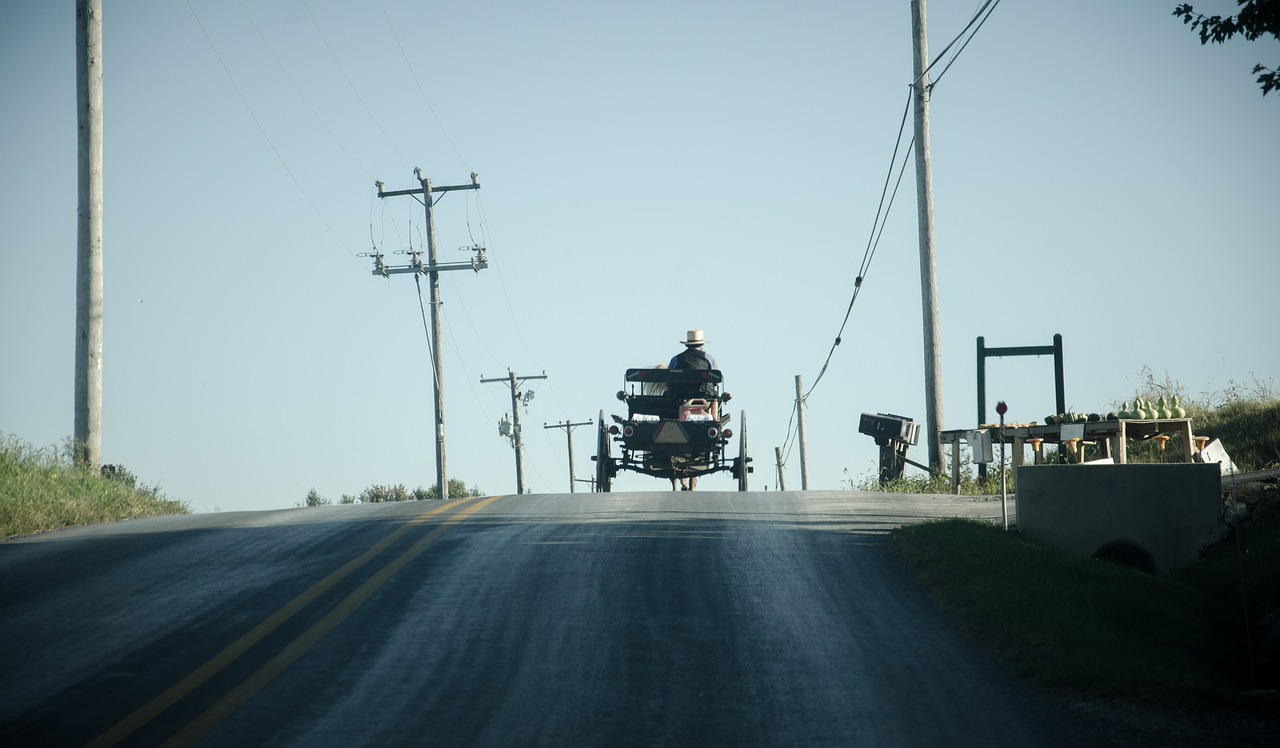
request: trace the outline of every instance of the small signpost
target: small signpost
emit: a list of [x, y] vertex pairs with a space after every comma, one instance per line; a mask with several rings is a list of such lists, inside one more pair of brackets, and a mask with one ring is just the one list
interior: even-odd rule
[[1006, 451], [1004, 428], [1005, 430], [1005, 415], [1008, 409], [1005, 401], [999, 401], [996, 407], [999, 419], [1001, 454], [1001, 464], [1000, 469], [1002, 493], [1002, 514], [1004, 530], [1008, 531], [1007, 497], [1007, 476], [1005, 468], [1005, 449]]

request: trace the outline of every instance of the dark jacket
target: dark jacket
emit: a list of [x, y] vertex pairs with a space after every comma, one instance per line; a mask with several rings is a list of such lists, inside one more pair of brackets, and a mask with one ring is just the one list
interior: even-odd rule
[[[670, 369], [691, 370], [713, 370], [713, 362], [702, 349], [688, 346], [685, 351], [673, 357], [669, 365]], [[672, 385], [669, 389], [673, 394], [681, 398], [700, 397], [712, 398], [718, 396], [716, 385], [708, 382], [703, 384], [679, 385]]]
[[689, 347], [684, 351], [674, 356], [668, 367], [674, 369], [695, 370], [709, 370], [713, 368], [710, 360], [706, 353], [699, 348]]

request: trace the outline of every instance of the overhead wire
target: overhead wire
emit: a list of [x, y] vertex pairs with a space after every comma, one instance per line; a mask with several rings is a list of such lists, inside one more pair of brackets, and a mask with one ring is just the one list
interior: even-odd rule
[[[394, 40], [424, 102], [439, 127], [442, 134], [461, 164], [467, 169], [467, 163], [456, 146], [427, 96], [417, 75], [413, 65], [402, 44], [386, 9], [380, 0], [379, 5]], [[473, 373], [477, 370], [469, 365], [457, 341], [449, 316], [442, 314], [450, 346], [465, 371]], [[476, 327], [465, 301], [465, 295], [458, 294], [459, 302], [463, 308], [464, 315], [475, 334], [475, 338], [490, 357], [496, 361], [496, 357], [484, 342], [484, 337]], [[471, 381], [470, 376], [466, 380], [475, 400], [487, 419], [490, 415]], [[474, 236], [468, 219], [468, 231], [474, 241]], [[414, 195], [414, 200], [425, 207], [421, 199]], [[468, 195], [467, 206], [471, 204]]]
[[[978, 9], [969, 23], [957, 38], [958, 39], [972, 28], [972, 32], [943, 68], [941, 72], [931, 81], [930, 89], [936, 86], [959, 56], [973, 39], [976, 34], [991, 16], [1001, 0], [986, 0], [985, 4]], [[942, 51], [930, 68], [944, 57], [947, 51], [955, 43], [955, 40]], [[925, 69], [924, 74], [928, 73], [930, 69]], [[981, 22], [977, 20], [982, 15]], [[978, 26], [973, 27], [976, 21]]]
[[[533, 363], [538, 364], [519, 325], [501, 269], [501, 265], [497, 260], [498, 252], [495, 252], [487, 234], [487, 221], [484, 216], [482, 197], [475, 196], [481, 226], [482, 245], [489, 251], [492, 263], [490, 267], [497, 273], [500, 287], [518, 339]], [[445, 139], [464, 168], [469, 168], [466, 160], [462, 155], [444, 125], [426, 93], [411, 61], [405, 50], [383, 3], [379, 0], [379, 5], [391, 33], [420, 94]], [[559, 399], [554, 386], [551, 390], [554, 399], [564, 415], [568, 418], [568, 413]], [[468, 233], [475, 241], [468, 216]], [[471, 195], [467, 197], [468, 212], [471, 204]]]
[[[439, 127], [443, 136], [464, 168], [469, 168], [468, 164], [453, 141], [426, 93], [411, 61], [405, 50], [383, 3], [379, 0], [380, 8], [403, 59], [425, 104]], [[534, 364], [538, 363], [519, 327], [505, 283], [497, 257], [498, 253], [493, 250], [487, 235], [486, 221], [483, 214], [482, 199], [476, 195], [477, 207], [481, 223], [482, 244], [489, 252], [492, 263], [490, 267], [497, 273], [500, 286], [518, 338], [522, 346]], [[553, 386], [551, 386], [552, 396], [564, 415], [568, 415]], [[478, 337], [490, 357], [495, 357], [483, 343], [483, 337]], [[468, 231], [474, 242], [474, 237], [468, 216]], [[471, 195], [467, 197], [468, 212], [471, 204]], [[461, 358], [461, 353], [455, 345], [455, 351]]]
[[391, 20], [383, 2], [379, 0], [379, 5], [393, 37], [400, 52], [423, 100], [439, 127], [443, 135], [464, 168], [469, 168], [440, 119], [425, 92], [413, 66], [395, 30], [395, 25]]
[[[188, 8], [245, 109], [286, 173], [323, 224], [341, 245], [345, 244], [303, 187], [255, 112], [190, 0], [186, 0]], [[354, 165], [372, 181], [374, 177], [339, 140], [298, 85], [242, 1], [238, 0], [240, 9], [264, 46], [297, 94], [329, 137]], [[320, 26], [308, 2], [303, 0], [303, 5], [321, 42], [363, 109], [385, 140], [406, 163], [412, 163], [399, 148], [361, 95]], [[431, 103], [381, 0], [380, 6], [400, 52], [423, 100], [453, 152], [465, 168], [466, 162]], [[441, 386], [440, 372], [435, 368], [435, 351], [427, 318], [419, 274], [415, 274], [415, 284], [433, 380], [438, 390]], [[450, 344], [464, 369], [472, 372], [458, 345], [449, 318], [444, 317]], [[474, 399], [487, 419], [491, 413], [467, 378]], [[382, 233], [385, 238], [389, 207], [383, 202]], [[402, 246], [404, 241], [399, 233], [397, 221], [392, 221], [393, 231]], [[530, 350], [517, 326], [517, 333], [525, 350]], [[503, 282], [502, 289], [510, 311], [510, 299]], [[534, 466], [531, 471], [542, 481], [546, 482]], [[474, 330], [476, 325], [468, 313], [468, 322]], [[372, 202], [370, 208], [370, 227], [372, 240]], [[492, 359], [493, 354], [485, 345], [485, 350]], [[381, 244], [375, 243], [374, 250], [379, 251]], [[413, 196], [420, 206], [422, 199]], [[477, 330], [477, 339], [483, 340]], [[482, 234], [486, 230], [482, 222]]]
[[[905, 112], [887, 174], [876, 216], [860, 268], [855, 281], [855, 286], [839, 330], [816, 379], [792, 410], [787, 429], [788, 436], [784, 441], [784, 462], [789, 457], [796, 435], [792, 428], [796, 418], [797, 410], [813, 391], [826, 373], [836, 348], [841, 344], [843, 333], [881, 239], [887, 220], [915, 145], [914, 135], [909, 143], [903, 156], [893, 188], [886, 205], [885, 199], [895, 166], [905, 124]], [[908, 112], [910, 105], [910, 95], [908, 101]]]
[[[186, 0], [186, 4], [206, 40], [245, 109], [256, 126], [283, 169], [317, 217], [342, 248], [346, 248], [345, 241], [328, 222], [323, 213], [314, 202], [290, 167], [255, 113], [247, 98], [231, 73], [225, 61], [190, 1]], [[356, 260], [355, 253], [350, 252], [350, 257]]]
[[[489, 252], [491, 263], [490, 268], [497, 273], [501, 290], [518, 339], [532, 362], [542, 368], [531, 350], [518, 322], [498, 259], [499, 252], [494, 250], [487, 232], [487, 221], [484, 216], [483, 199], [479, 195], [475, 196], [480, 225], [482, 244]], [[397, 33], [385, 5], [379, 0], [380, 9], [399, 51], [423, 101], [459, 162], [465, 168], [470, 168], [433, 106]], [[565, 417], [569, 417], [568, 411], [560, 401], [554, 386], [550, 386], [552, 397]], [[468, 230], [474, 241], [474, 237], [468, 217]], [[468, 215], [472, 195], [467, 195]], [[486, 351], [493, 357], [486, 346]]]
[[[478, 378], [479, 370], [470, 365], [458, 341], [459, 339], [452, 327], [452, 315], [443, 313], [443, 308], [440, 315], [443, 325], [442, 332], [443, 340], [439, 345], [448, 345], [461, 367], [467, 374], [464, 379], [472, 396], [487, 422], [494, 422], [490, 408], [480, 396], [473, 380]], [[484, 343], [484, 337], [477, 328], [465, 300], [466, 295], [459, 292], [457, 298], [463, 309], [463, 313], [481, 346], [497, 364], [502, 365]], [[420, 246], [426, 245], [420, 222], [425, 220], [425, 214], [414, 213], [410, 218], [409, 237], [411, 251], [413, 231], [417, 231]], [[398, 221], [390, 221], [398, 240], [404, 243], [398, 232]], [[450, 285], [458, 291], [456, 283], [450, 273]], [[414, 199], [420, 205], [424, 204], [415, 194]], [[384, 202], [384, 217], [389, 210]], [[419, 282], [419, 274], [415, 274], [415, 282]], [[419, 286], [419, 299], [421, 305], [421, 291]], [[439, 374], [435, 373], [436, 381], [439, 381]], [[433, 365], [435, 360], [433, 355], [432, 361]], [[425, 326], [425, 312], [423, 312]]]
[[[813, 391], [826, 373], [835, 350], [842, 341], [842, 336], [860, 291], [890, 211], [886, 207], [886, 199], [896, 163], [911, 104], [911, 93], [908, 94], [899, 129], [877, 209], [862, 261], [855, 279], [854, 289], [840, 327], [818, 375], [806, 395]], [[914, 145], [914, 137], [903, 159], [903, 172]], [[898, 188], [895, 185], [894, 196]], [[893, 205], [890, 199], [888, 207]]]
[[355, 97], [371, 120], [387, 142], [409, 166], [413, 163], [398, 147], [388, 134], [361, 95], [358, 88], [354, 85], [320, 27], [306, 0], [301, 3], [306, 10], [309, 18], [318, 35]]
[[237, 0], [238, 5], [263, 44], [296, 93], [329, 137], [352, 163], [372, 181], [374, 177], [355, 158], [342, 144], [312, 105], [310, 101], [302, 91], [279, 58], [245, 6], [242, 0]]
[[1001, 0], [984, 0], [966, 25], [943, 49], [909, 86], [907, 104], [904, 110], [885, 182], [866, 249], [854, 283], [854, 288], [840, 328], [817, 376], [809, 388], [793, 405], [787, 428], [787, 436], [784, 440], [785, 450], [784, 463], [789, 456], [791, 447], [798, 433], [794, 430], [798, 411], [816, 388], [829, 368], [836, 348], [841, 344], [844, 331], [869, 269], [895, 197], [904, 174], [906, 165], [915, 146], [914, 135], [904, 155], [897, 179], [887, 205], [885, 199], [901, 143], [915, 88], [934, 66], [944, 59], [950, 50], [963, 39], [962, 43], [938, 75], [927, 87], [931, 92], [990, 17]]
[[[505, 304], [518, 340], [531, 361], [540, 369], [546, 369], [538, 361], [530, 348], [519, 323], [518, 317], [515, 313], [498, 258], [499, 254], [492, 249], [492, 239], [488, 231], [488, 224], [482, 197], [478, 192], [475, 196], [482, 245], [488, 247], [491, 263], [491, 268], [496, 272]], [[571, 413], [562, 403], [550, 378], [547, 385], [551, 392], [552, 397], [565, 419], [572, 420]], [[471, 230], [469, 213], [467, 221], [469, 235]]]
[[433, 379], [437, 392], [441, 391], [441, 382], [438, 370], [435, 365], [435, 355], [432, 343], [431, 335], [426, 316], [425, 309], [425, 304], [423, 298], [420, 281], [421, 273], [414, 272], [414, 276], [418, 297], [424, 331], [426, 338], [428, 351]]

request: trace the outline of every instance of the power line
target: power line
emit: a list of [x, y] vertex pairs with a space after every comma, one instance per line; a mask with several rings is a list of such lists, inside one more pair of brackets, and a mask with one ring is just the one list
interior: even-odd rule
[[[951, 48], [977, 23], [979, 18], [988, 7], [994, 10], [993, 3], [998, 4], [999, 0], [984, 0], [983, 4], [975, 12], [968, 23], [942, 50], [929, 65], [924, 68], [918, 77], [911, 82], [911, 87], [915, 86], [921, 78], [929, 74], [933, 67], [943, 60]], [[942, 74], [933, 80], [929, 88], [931, 89], [936, 85]], [[968, 43], [968, 40], [956, 53], [951, 62], [955, 59]], [[945, 74], [945, 67], [950, 67], [950, 62], [943, 68]], [[981, 23], [986, 23], [984, 18]], [[991, 13], [987, 12], [988, 18]]]
[[339, 244], [345, 248], [345, 243], [342, 238], [330, 224], [311, 198], [289, 166], [254, 112], [247, 99], [232, 75], [223, 58], [190, 2], [185, 0], [188, 8], [245, 109], [290, 179], [321, 222]]
[[420, 284], [418, 275], [428, 275], [430, 284], [431, 328], [428, 337], [432, 357], [435, 421], [436, 458], [438, 496], [448, 498], [447, 471], [445, 449], [445, 427], [442, 376], [439, 274], [444, 271], [468, 269], [478, 272], [488, 266], [484, 247], [473, 247], [476, 256], [468, 263], [438, 263], [433, 213], [434, 203], [433, 194], [479, 189], [480, 185], [477, 174], [472, 171], [470, 184], [443, 186], [433, 186], [431, 180], [424, 176], [419, 168], [414, 170], [420, 189], [386, 191], [381, 180], [376, 183], [379, 198], [420, 195], [420, 201], [426, 208], [428, 263], [423, 263], [421, 250], [409, 250], [413, 260], [409, 265], [392, 267], [386, 264], [382, 253], [376, 249], [365, 255], [373, 258], [373, 274], [385, 277], [395, 274], [412, 273]]
[[[491, 250], [491, 258], [499, 280], [499, 285], [516, 335], [526, 353], [534, 364], [540, 366], [536, 356], [531, 350], [527, 341], [521, 329], [505, 283], [501, 264], [497, 259], [498, 255]], [[479, 217], [482, 245], [491, 247], [492, 241], [488, 231], [488, 221], [485, 215], [483, 195], [475, 193], [477, 213]], [[570, 412], [560, 401], [554, 385], [549, 385], [552, 397], [563, 415], [567, 418]]]
[[[878, 231], [873, 227], [874, 241], [864, 259], [864, 263], [855, 282], [855, 287], [839, 332], [816, 379], [820, 380], [827, 370], [836, 347], [841, 343], [841, 336], [861, 289], [861, 284], [866, 276], [883, 232], [885, 223], [881, 220]], [[914, 137], [905, 152], [885, 213], [885, 220], [894, 202], [912, 152], [914, 148]], [[800, 404], [793, 408], [787, 429], [788, 436], [784, 443], [787, 452], [784, 460], [789, 458], [790, 452], [796, 433], [791, 428], [796, 416], [796, 409]], [[817, 384], [816, 380], [800, 400], [805, 402]], [[890, 172], [891, 177], [893, 165], [891, 161]]]
[[[841, 344], [843, 334], [877, 248], [915, 143], [915, 137], [911, 140], [905, 152], [893, 190], [886, 206], [885, 199], [892, 176], [911, 104], [913, 81], [908, 93], [893, 153], [866, 249], [856, 277], [852, 294], [839, 330], [819, 372], [813, 383], [801, 399], [797, 400], [791, 411], [784, 443], [788, 459], [796, 434], [794, 427], [797, 410], [816, 388], [828, 369], [836, 348]], [[930, 92], [934, 88], [990, 17], [1001, 0], [985, 0], [976, 11], [968, 23], [921, 74], [922, 78], [943, 59], [958, 41], [965, 40], [929, 86]]]
[[428, 354], [429, 354], [434, 384], [437, 389], [442, 387], [438, 371], [435, 365], [436, 356], [432, 347], [430, 329], [428, 323], [420, 281], [421, 273], [414, 272], [414, 278], [417, 291], [424, 332], [426, 338]]
[[423, 100], [450, 146], [462, 165], [466, 167], [467, 165], [430, 102], [418, 78], [411, 62], [395, 30], [395, 26], [392, 22], [381, 0], [379, 0], [379, 5], [386, 20], [389, 28]]
[[241, 0], [237, 0], [239, 7], [283, 74], [317, 121], [337, 147], [346, 155], [351, 162], [371, 180], [375, 179], [354, 157], [342, 144], [320, 116], [289, 73], [253, 19]]
[[366, 113], [387, 142], [407, 164], [412, 164], [411, 160], [403, 154], [382, 126], [363, 98], [345, 70], [319, 26], [307, 2], [303, 0], [303, 5], [306, 9], [309, 18], [318, 35], [341, 73], [348, 86]]
[[[977, 33], [990, 17], [1001, 0], [986, 0], [985, 4], [978, 9], [969, 23], [957, 38], [957, 40], [973, 27], [972, 32], [938, 75], [930, 84], [930, 90], [935, 88], [947, 71], [972, 40]], [[955, 41], [954, 39], [943, 51], [935, 61], [930, 68], [944, 57], [946, 52]], [[975, 28], [974, 23], [978, 21], [979, 16], [983, 16]], [[985, 16], [982, 15], [985, 9]]]

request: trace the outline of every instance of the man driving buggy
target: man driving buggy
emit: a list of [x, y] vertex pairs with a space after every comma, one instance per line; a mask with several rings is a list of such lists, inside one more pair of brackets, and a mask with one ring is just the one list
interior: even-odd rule
[[[686, 339], [682, 342], [686, 347], [684, 351], [672, 357], [668, 365], [668, 369], [693, 370], [712, 370], [718, 368], [713, 357], [704, 351], [705, 339], [703, 330], [689, 330]], [[673, 393], [683, 397], [706, 397], [712, 399], [712, 418], [718, 420], [719, 414], [716, 385], [708, 383], [693, 385], [692, 389], [682, 392], [677, 391]]]
[[685, 350], [672, 358], [668, 365], [668, 369], [685, 369], [708, 370], [717, 368], [715, 361], [711, 356], [702, 350], [705, 343], [703, 330], [688, 330], [687, 339], [681, 342], [686, 346]]

